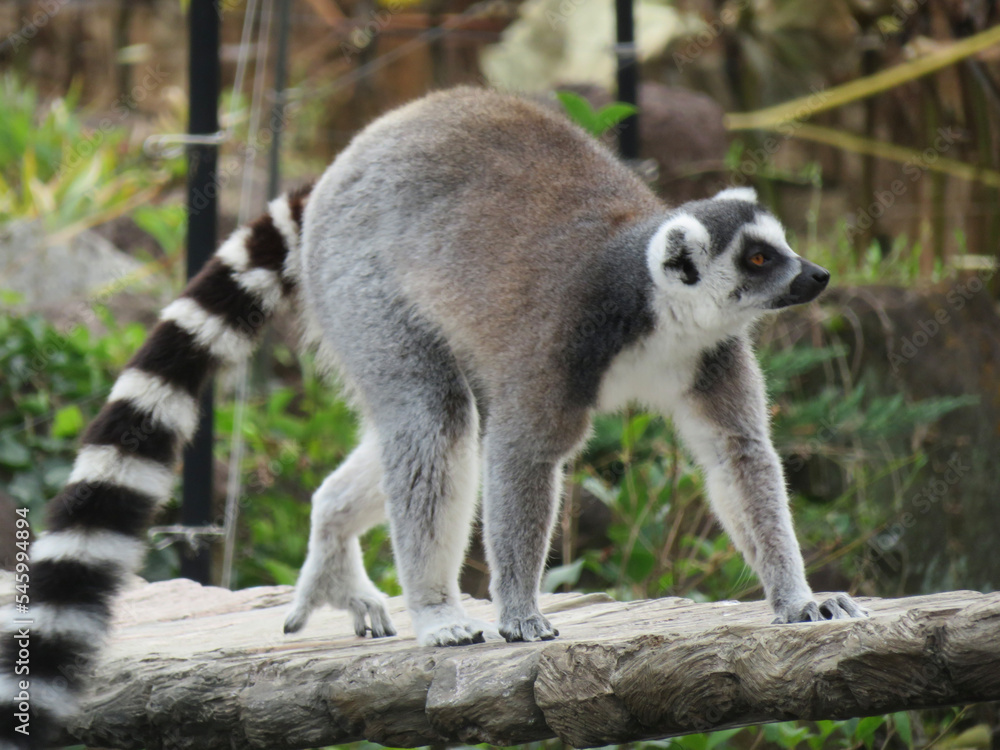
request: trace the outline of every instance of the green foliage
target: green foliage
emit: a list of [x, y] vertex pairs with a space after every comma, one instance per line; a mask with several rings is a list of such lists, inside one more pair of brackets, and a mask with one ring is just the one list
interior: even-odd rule
[[69, 234], [111, 219], [148, 200], [170, 179], [178, 175], [179, 159], [155, 168], [128, 139], [127, 119], [132, 112], [123, 106], [92, 123], [79, 113], [78, 91], [72, 90], [65, 96], [43, 104], [32, 87], [21, 84], [13, 74], [7, 73], [0, 81], [0, 96], [5, 111], [0, 119], [0, 224], [13, 219], [42, 219], [48, 231]]
[[[89, 310], [109, 331], [95, 336], [83, 324], [60, 330], [37, 315], [22, 317], [0, 311], [0, 369], [6, 376], [0, 380], [0, 488], [22, 505], [32, 510], [32, 524], [36, 532], [44, 529], [44, 503], [62, 489], [68, 479], [77, 450], [80, 434], [101, 408], [117, 374], [131, 355], [144, 341], [147, 332], [141, 324], [117, 325], [104, 309], [97, 307]], [[176, 576], [176, 564], [172, 550], [152, 550], [142, 575], [152, 580]]]
[[607, 105], [598, 110], [593, 109], [587, 100], [578, 94], [568, 91], [559, 91], [556, 95], [570, 119], [596, 137], [600, 137], [617, 126], [622, 121], [638, 111], [634, 105], [621, 102], [615, 102]]
[[137, 207], [130, 215], [138, 227], [153, 237], [168, 256], [173, 256], [183, 249], [187, 233], [187, 212], [184, 206], [177, 204], [164, 204], [160, 205], [145, 205]]
[[849, 435], [855, 440], [872, 441], [896, 437], [910, 432], [915, 425], [931, 423], [956, 409], [977, 404], [977, 396], [937, 397], [909, 404], [899, 392], [886, 396], [872, 395], [869, 391], [876, 390], [870, 380], [863, 379], [851, 388], [846, 389], [836, 384], [828, 384], [806, 399], [800, 394], [788, 397], [796, 388], [795, 380], [821, 365], [843, 358], [847, 351], [841, 347], [832, 346], [823, 348], [795, 347], [764, 353], [768, 393], [771, 400], [780, 403], [774, 430], [777, 442], [785, 447], [787, 453], [815, 453], [837, 443], [833, 438], [839, 435]]
[[33, 510], [40, 510], [45, 499], [60, 489], [68, 477], [75, 450], [76, 439], [87, 421], [95, 415], [111, 386], [113, 373], [123, 365], [125, 350], [132, 350], [145, 334], [140, 326], [127, 326], [96, 338], [83, 325], [60, 331], [39, 316], [16, 317], [0, 313], [0, 368], [6, 376], [0, 380], [0, 483], [10, 495]]
[[[234, 586], [238, 588], [267, 584], [293, 584], [306, 554], [311, 494], [354, 447], [356, 440], [356, 419], [335, 389], [319, 375], [309, 358], [302, 360], [303, 380], [293, 385], [275, 384], [248, 402], [241, 431], [246, 444], [243, 474], [245, 481], [241, 511], [241, 538], [235, 567]], [[365, 562], [375, 581], [387, 593], [399, 593], [385, 528], [372, 530], [364, 541]], [[226, 400], [217, 410], [218, 458], [228, 460], [236, 406]], [[282, 366], [296, 365], [295, 356], [281, 345], [271, 353]]]
[[863, 253], [855, 258], [848, 223], [841, 220], [821, 239], [790, 236], [789, 242], [796, 251], [831, 271], [834, 282], [840, 286], [862, 284], [889, 284], [911, 287], [925, 280], [936, 281], [946, 278], [947, 272], [942, 261], [936, 258], [929, 276], [922, 268], [922, 259], [927, 248], [920, 242], [903, 234], [893, 237], [890, 245], [885, 250], [874, 240]]

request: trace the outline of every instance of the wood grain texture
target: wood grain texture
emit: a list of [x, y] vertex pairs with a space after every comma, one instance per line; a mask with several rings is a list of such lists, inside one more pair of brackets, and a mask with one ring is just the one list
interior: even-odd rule
[[[390, 609], [401, 635], [376, 641], [356, 638], [349, 619], [329, 609], [316, 614], [302, 633], [282, 636], [282, 622], [292, 591], [285, 586], [231, 592], [178, 580], [134, 587], [120, 600], [116, 627], [83, 713], [70, 730], [80, 742], [108, 748], [309, 748], [362, 739], [393, 746], [416, 746], [446, 742], [514, 744], [556, 736], [575, 746], [586, 747], [777, 720], [853, 717], [907, 709], [1000, 699], [1000, 595], [961, 591], [895, 600], [867, 599], [871, 619], [799, 625], [773, 625], [765, 603], [699, 603], [677, 598], [618, 603], [603, 595], [551, 595], [543, 597], [543, 610], [562, 633], [556, 641], [531, 644], [492, 642], [453, 649], [417, 646], [400, 599], [392, 599]], [[469, 613], [488, 620], [492, 615], [490, 603], [468, 599]]]

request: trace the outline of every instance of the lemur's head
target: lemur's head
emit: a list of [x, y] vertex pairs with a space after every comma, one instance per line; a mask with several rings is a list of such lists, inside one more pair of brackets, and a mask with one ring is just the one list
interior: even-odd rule
[[729, 188], [710, 199], [686, 203], [675, 210], [659, 228], [651, 240], [647, 252], [647, 263], [662, 302], [676, 318], [707, 328], [725, 327], [754, 319], [763, 312], [812, 301], [826, 288], [830, 275], [827, 270], [798, 256], [788, 245], [783, 227], [774, 216], [758, 203], [756, 193], [750, 188]]

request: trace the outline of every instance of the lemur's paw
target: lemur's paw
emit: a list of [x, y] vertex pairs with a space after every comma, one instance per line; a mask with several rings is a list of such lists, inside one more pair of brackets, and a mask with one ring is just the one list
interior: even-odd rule
[[811, 600], [794, 604], [781, 608], [772, 624], [798, 623], [868, 617], [869, 612], [854, 602], [847, 594], [839, 593], [818, 604]]
[[468, 617], [460, 607], [442, 606], [429, 608], [421, 612], [413, 613], [413, 622], [418, 642], [426, 646], [457, 646], [485, 642], [485, 632], [489, 629], [488, 623]]
[[824, 619], [831, 620], [857, 618], [865, 618], [869, 616], [869, 612], [856, 603], [851, 597], [844, 593], [838, 593], [822, 602], [819, 606], [820, 615]]
[[302, 629], [308, 620], [310, 612], [305, 608], [297, 607], [288, 614], [284, 623], [283, 630], [284, 634], [291, 634], [297, 632]]
[[508, 642], [523, 641], [533, 641], [552, 640], [560, 633], [553, 627], [546, 618], [539, 614], [534, 614], [520, 618], [502, 618], [499, 627], [499, 632]]
[[390, 618], [381, 594], [376, 593], [371, 595], [360, 595], [352, 597], [348, 602], [347, 607], [353, 618], [355, 633], [360, 637], [364, 637], [369, 631], [373, 638], [395, 636], [397, 632]]

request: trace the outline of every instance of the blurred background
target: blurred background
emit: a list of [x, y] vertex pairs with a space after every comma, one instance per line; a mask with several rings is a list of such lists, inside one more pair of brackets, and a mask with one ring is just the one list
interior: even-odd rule
[[[996, 0], [636, 0], [639, 158], [630, 162], [670, 204], [707, 196], [728, 185], [751, 185], [788, 227], [793, 248], [834, 272], [832, 287], [818, 302], [771, 318], [759, 328], [759, 357], [768, 375], [775, 438], [793, 495], [793, 509], [814, 589], [887, 597], [959, 589], [994, 591], [1000, 576], [1000, 514], [993, 499], [1000, 479], [1000, 326], [995, 269], [1000, 249], [1000, 13]], [[28, 506], [37, 531], [43, 528], [42, 506], [67, 479], [79, 434], [101, 405], [119, 369], [144, 338], [159, 309], [184, 285], [188, 217], [184, 141], [189, 115], [189, 3], [176, 0], [5, 0], [0, 3], [0, 378], [0, 524], [12, 526], [14, 507]], [[522, 92], [578, 121], [614, 150], [624, 108], [617, 108], [614, 0], [223, 0], [221, 10], [218, 189], [219, 238], [262, 208], [270, 189], [286, 190], [316, 178], [359, 129], [383, 112], [434, 89], [464, 84]], [[554, 541], [545, 589], [607, 591], [621, 600], [676, 595], [700, 600], [761, 598], [760, 586], [708, 511], [701, 478], [661, 417], [632, 412], [600, 417], [586, 452], [576, 461]], [[206, 537], [211, 580], [235, 587], [293, 583], [305, 555], [310, 494], [355, 444], [355, 418], [306, 355], [297, 352], [292, 324], [281, 319], [246, 376], [224, 374], [217, 383], [214, 489], [210, 518], [219, 537]], [[684, 747], [1000, 747], [1000, 710], [988, 704], [840, 722], [794, 722], [641, 744]], [[189, 551], [173, 506], [155, 532], [145, 577], [174, 578]], [[385, 592], [399, 593], [385, 529], [375, 529], [364, 543], [369, 571]], [[486, 597], [489, 577], [477, 538], [462, 577], [465, 592]]]

